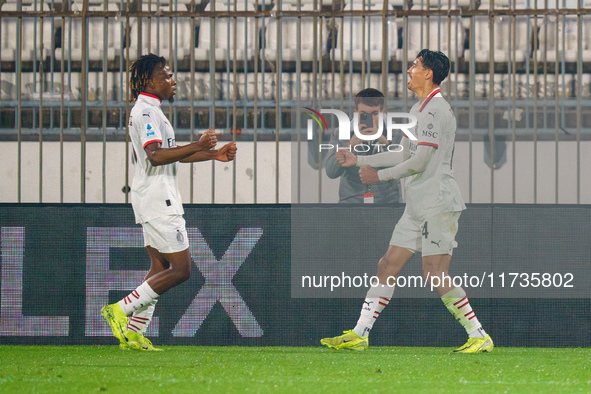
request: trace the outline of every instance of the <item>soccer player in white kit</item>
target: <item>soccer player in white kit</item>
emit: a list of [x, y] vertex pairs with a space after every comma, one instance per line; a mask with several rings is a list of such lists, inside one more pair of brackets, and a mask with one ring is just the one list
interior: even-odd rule
[[235, 143], [228, 143], [218, 150], [213, 149], [217, 142], [214, 132], [208, 131], [198, 141], [177, 147], [173, 128], [161, 109], [162, 100], [171, 100], [176, 93], [176, 82], [164, 57], [149, 54], [140, 57], [130, 65], [132, 100], [135, 104], [130, 113], [129, 124], [135, 167], [135, 173], [131, 190], [131, 200], [136, 222], [142, 225], [145, 245], [151, 262], [150, 269], [141, 285], [117, 303], [105, 306], [101, 311], [101, 315], [109, 324], [115, 337], [119, 339], [121, 348], [149, 351], [158, 350], [144, 334], [152, 318], [158, 297], [171, 288], [187, 280], [190, 276], [192, 263], [185, 224], [183, 208], [177, 180], [177, 162], [195, 162], [209, 160], [230, 161], [234, 159], [237, 149]]
[[[455, 239], [460, 213], [465, 207], [457, 184], [452, 174], [452, 161], [456, 128], [456, 120], [451, 108], [440, 92], [439, 86], [449, 73], [450, 60], [442, 52], [423, 49], [408, 69], [408, 89], [416, 93], [420, 101], [413, 106], [410, 112], [418, 118], [413, 134], [418, 138], [412, 141], [405, 137], [404, 142], [410, 151], [410, 157], [404, 152], [387, 152], [371, 156], [357, 156], [347, 150], [339, 150], [337, 159], [343, 167], [360, 166], [360, 177], [363, 183], [372, 184], [380, 181], [404, 178], [406, 207], [403, 215], [395, 227], [388, 250], [378, 263], [379, 286], [370, 288], [363, 304], [359, 320], [354, 329], [336, 337], [321, 339], [323, 345], [336, 349], [366, 350], [369, 345], [368, 336], [374, 323], [393, 295], [394, 289], [392, 278], [397, 276], [405, 265], [417, 251], [422, 253], [423, 277], [431, 279], [447, 277], [453, 249], [457, 246]], [[447, 308], [465, 329], [469, 337], [467, 343], [453, 351], [460, 353], [490, 352], [494, 347], [492, 339], [483, 329], [471, 307], [465, 292], [461, 287], [456, 287], [448, 280], [434, 287]], [[386, 167], [379, 171], [372, 167]]]

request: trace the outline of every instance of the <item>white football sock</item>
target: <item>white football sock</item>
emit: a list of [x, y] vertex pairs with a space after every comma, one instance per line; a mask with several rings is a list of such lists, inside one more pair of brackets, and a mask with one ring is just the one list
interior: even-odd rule
[[371, 287], [366, 296], [366, 298], [363, 304], [360, 316], [356, 326], [353, 330], [356, 334], [362, 337], [367, 336], [372, 328], [374, 323], [382, 311], [388, 304], [393, 295], [394, 288], [380, 283], [377, 287]]
[[131, 314], [133, 312], [146, 306], [159, 296], [158, 294], [154, 292], [147, 282], [145, 281], [127, 296], [118, 302], [119, 305], [124, 313], [127, 315]]
[[465, 292], [462, 287], [457, 287], [444, 294], [441, 298], [446, 307], [465, 329], [469, 336], [470, 337], [479, 338], [483, 338], [487, 335], [478, 320], [470, 304]]
[[153, 314], [155, 309], [155, 306], [159, 299], [153, 299], [152, 302], [142, 308], [135, 311], [129, 319], [127, 327], [127, 330], [138, 333], [144, 335], [152, 319]]

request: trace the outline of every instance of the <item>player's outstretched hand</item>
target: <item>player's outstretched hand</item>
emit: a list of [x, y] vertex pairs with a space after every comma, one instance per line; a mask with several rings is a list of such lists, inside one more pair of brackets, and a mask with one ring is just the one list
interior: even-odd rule
[[379, 182], [378, 171], [373, 168], [369, 166], [364, 166], [360, 168], [359, 172], [360, 178], [363, 184], [373, 184]]
[[197, 143], [201, 146], [201, 150], [208, 150], [214, 148], [217, 143], [217, 138], [214, 131], [212, 130], [207, 130], [201, 137]]
[[218, 151], [214, 158], [214, 159], [219, 161], [226, 162], [232, 161], [235, 157], [237, 151], [236, 142], [232, 142], [225, 145], [221, 148]]
[[352, 167], [356, 165], [357, 163], [357, 156], [353, 154], [353, 153], [346, 149], [339, 149], [336, 154], [336, 158], [338, 162], [341, 167]]

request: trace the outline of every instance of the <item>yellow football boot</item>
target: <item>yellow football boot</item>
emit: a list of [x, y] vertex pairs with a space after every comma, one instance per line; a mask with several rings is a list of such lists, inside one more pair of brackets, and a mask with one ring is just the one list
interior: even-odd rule
[[459, 353], [474, 354], [484, 352], [491, 352], [494, 348], [494, 344], [489, 334], [484, 338], [469, 338], [467, 342], [462, 346], [452, 351], [455, 353]]
[[359, 351], [363, 351], [368, 349], [369, 345], [368, 337], [361, 337], [352, 330], [348, 331], [344, 331], [344, 334], [336, 337], [331, 338], [327, 338], [321, 339], [321, 344], [330, 348], [335, 349], [346, 349]]

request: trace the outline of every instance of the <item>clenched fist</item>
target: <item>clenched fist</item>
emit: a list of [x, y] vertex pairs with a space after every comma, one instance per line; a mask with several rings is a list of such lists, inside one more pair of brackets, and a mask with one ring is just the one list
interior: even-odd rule
[[360, 168], [359, 173], [361, 181], [364, 184], [373, 184], [379, 182], [378, 171], [373, 168], [369, 166], [364, 166]]
[[214, 147], [217, 143], [217, 138], [214, 131], [212, 130], [207, 130], [201, 137], [197, 143], [199, 144], [203, 151], [204, 150], [208, 150]]
[[339, 149], [336, 154], [336, 157], [337, 161], [341, 167], [352, 167], [356, 165], [357, 163], [357, 156], [353, 154], [353, 153], [346, 149]]
[[232, 142], [225, 145], [221, 148], [218, 151], [215, 156], [215, 160], [226, 162], [232, 161], [235, 157], [237, 150], [236, 143]]

